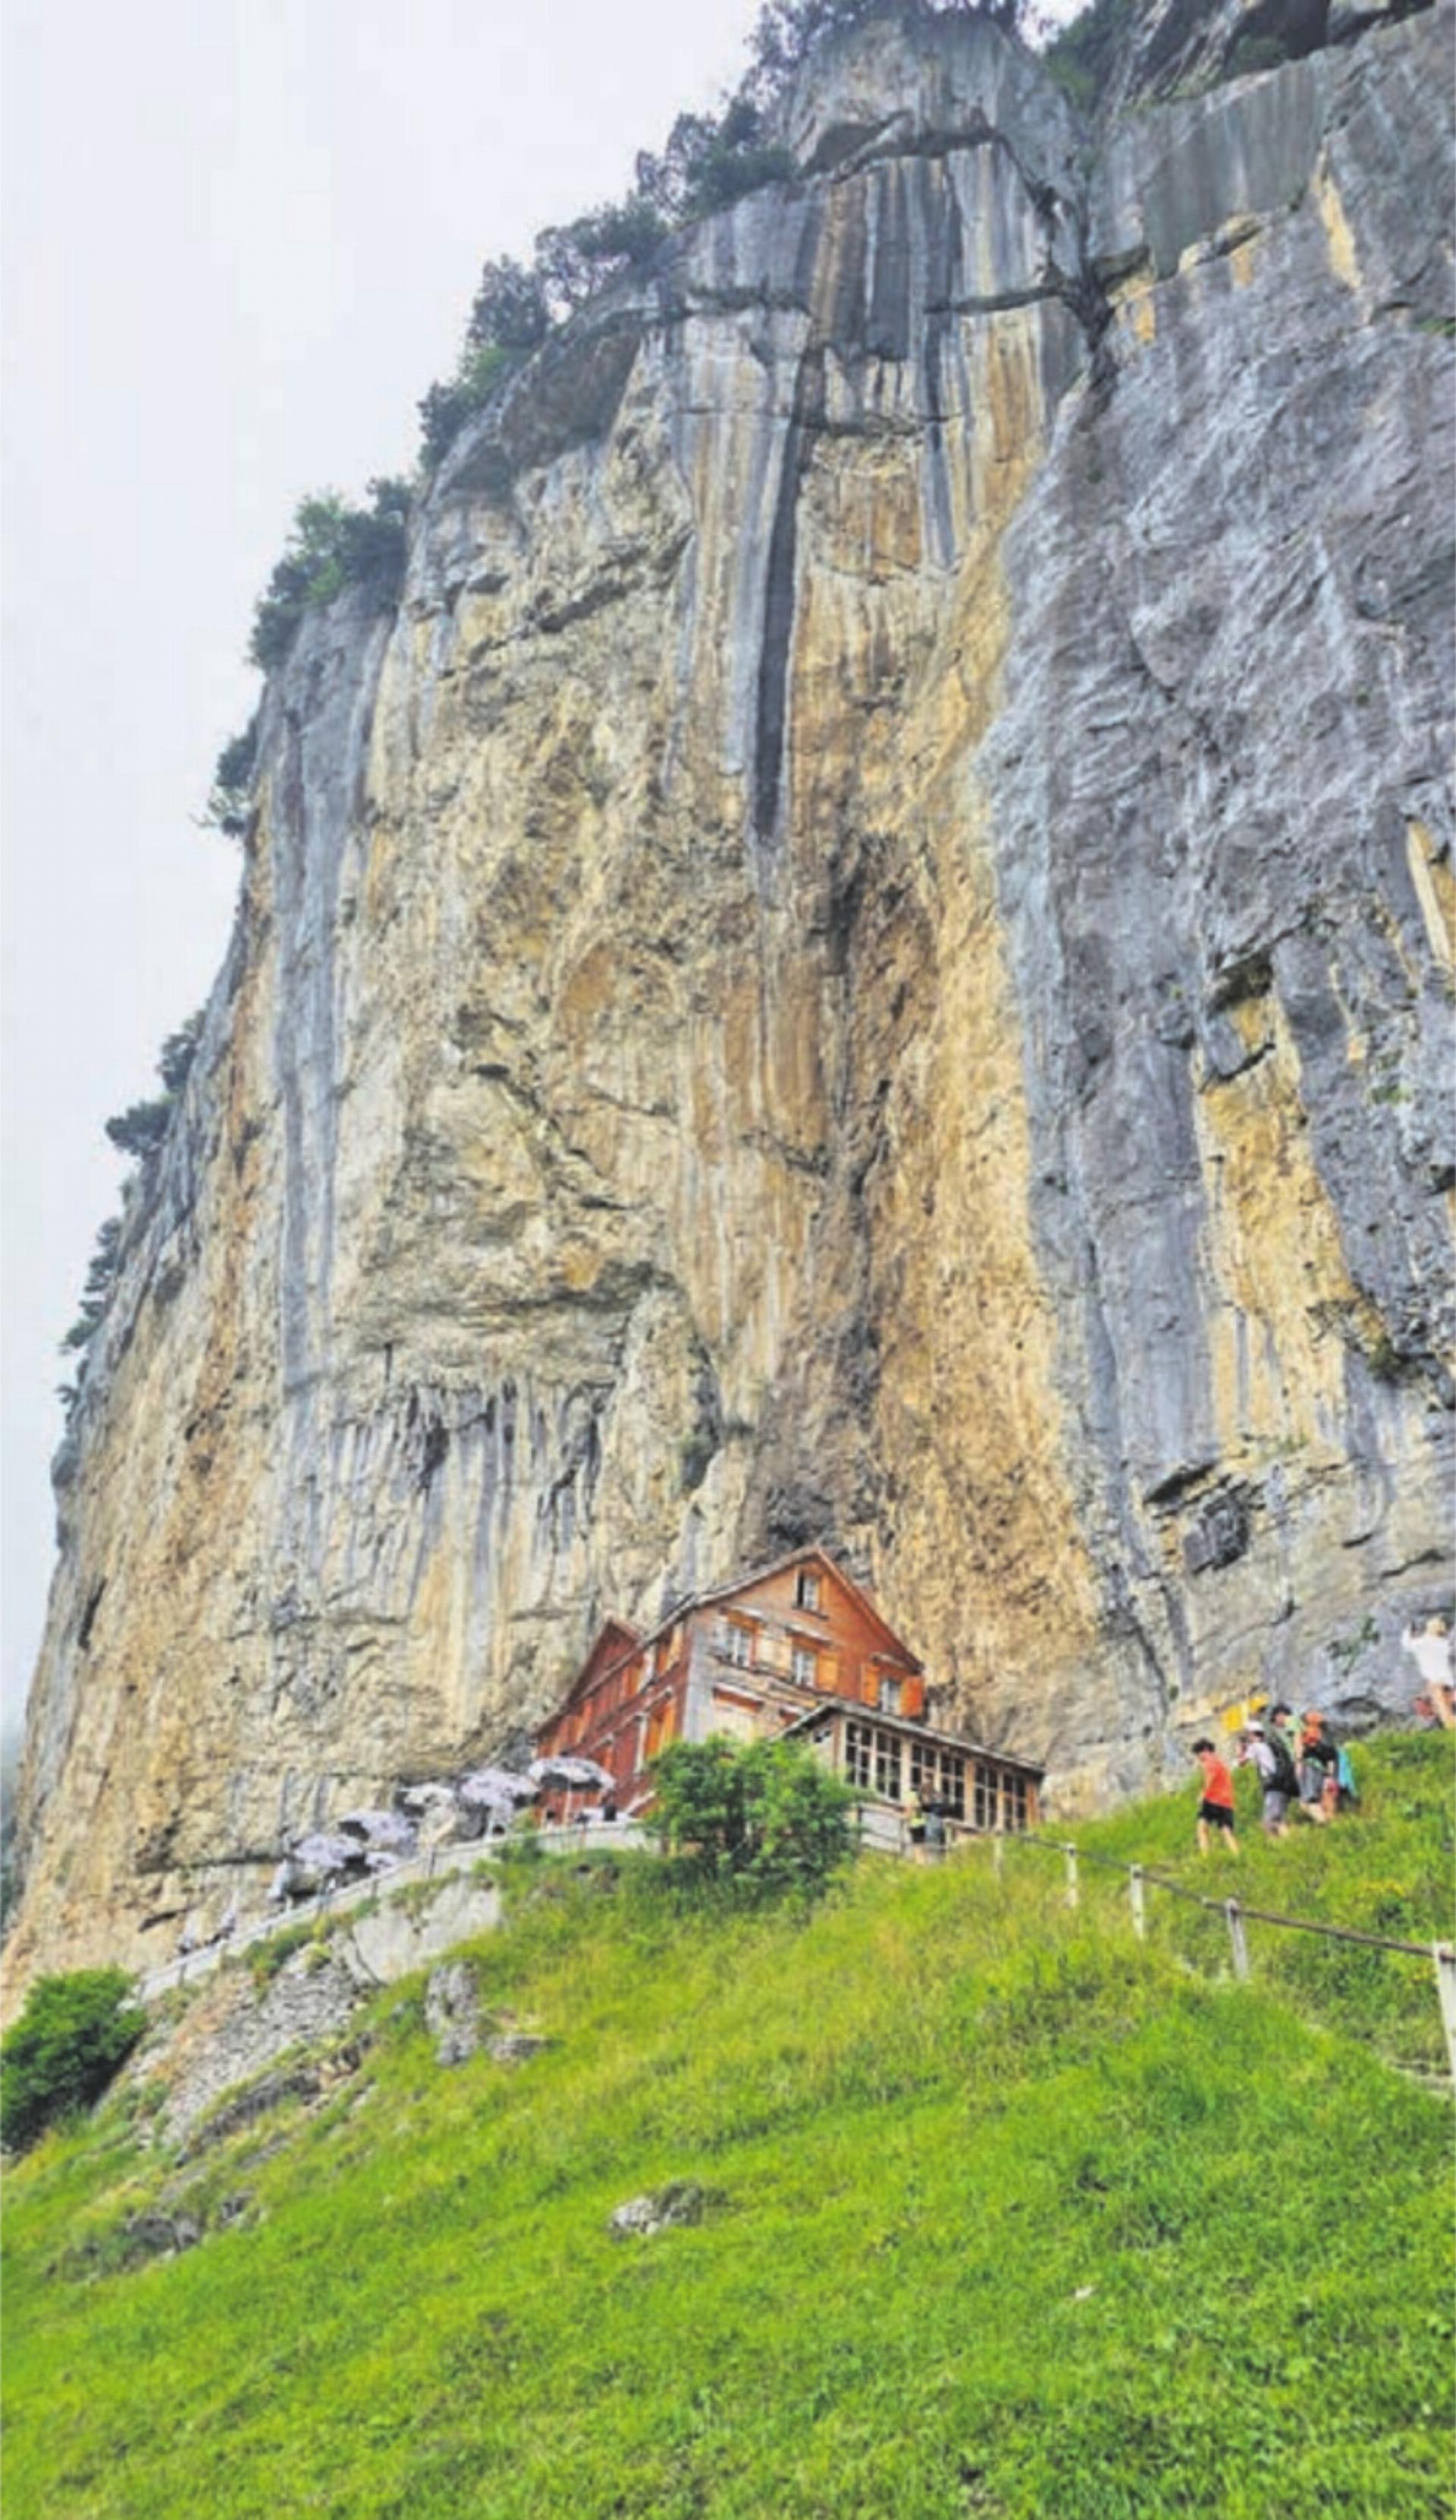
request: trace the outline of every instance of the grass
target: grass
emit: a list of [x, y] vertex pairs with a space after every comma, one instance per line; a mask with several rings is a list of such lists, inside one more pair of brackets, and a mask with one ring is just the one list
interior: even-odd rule
[[[1150, 1892], [1150, 1942], [1133, 1942], [1117, 1878], [1083, 1866], [1081, 1911], [1068, 1914], [1056, 1860], [1014, 1848], [998, 1884], [982, 1848], [933, 1872], [870, 1865], [811, 1918], [676, 1914], [627, 1867], [538, 1868], [515, 1888], [513, 1921], [473, 1950], [483, 1998], [561, 2042], [527, 2066], [435, 2067], [416, 1986], [382, 1993], [363, 2071], [321, 2110], [283, 2109], [208, 2160], [205, 2197], [248, 2192], [249, 2218], [178, 2259], [79, 2281], [59, 2267], [154, 2198], [170, 2166], [140, 2148], [122, 2107], [45, 2144], [7, 2182], [7, 2520], [250, 2520], [281, 2508], [341, 2520], [944, 2520], [961, 2512], [1034, 2520], [1162, 2520], [1162, 2514], [1380, 2520], [1450, 2512], [1449, 2104], [1386, 2061], [1425, 2062], [1440, 2038], [1430, 1968], [1395, 1958], [1320, 1978], [1299, 1939], [1251, 1927], [1255, 1983], [1228, 1984], [1223, 1922]], [[1395, 1739], [1362, 1756], [1368, 1817], [1246, 1856], [1239, 1884], [1247, 1900], [1429, 1937], [1449, 1907], [1450, 1743]], [[1085, 1847], [1211, 1879], [1192, 1853], [1190, 1793], [1074, 1832]], [[606, 2227], [617, 2202], [673, 2178], [699, 2178], [719, 2199], [701, 2226], [622, 2243]]]

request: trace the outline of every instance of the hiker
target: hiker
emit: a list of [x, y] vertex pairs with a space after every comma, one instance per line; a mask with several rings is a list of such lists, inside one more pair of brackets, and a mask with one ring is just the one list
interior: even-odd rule
[[1340, 1812], [1350, 1813], [1358, 1805], [1359, 1793], [1349, 1750], [1345, 1744], [1338, 1746], [1337, 1761], [1337, 1807]]
[[927, 1828], [926, 1808], [919, 1787], [912, 1787], [905, 1811], [905, 1825], [908, 1846], [913, 1862], [924, 1863]]
[[1297, 1798], [1297, 1731], [1293, 1709], [1286, 1701], [1276, 1701], [1263, 1722], [1264, 1736], [1278, 1754], [1281, 1745], [1287, 1757], [1290, 1780], [1287, 1789], [1292, 1798]]
[[1197, 1839], [1201, 1855], [1207, 1856], [1210, 1829], [1216, 1829], [1227, 1838], [1231, 1852], [1237, 1856], [1239, 1851], [1235, 1828], [1235, 1800], [1232, 1777], [1226, 1765], [1218, 1758], [1213, 1742], [1206, 1737], [1193, 1743], [1193, 1754], [1200, 1764], [1202, 1772], [1202, 1788], [1197, 1817]]
[[1417, 1713], [1430, 1715], [1443, 1729], [1456, 1730], [1456, 1710], [1453, 1705], [1449, 1622], [1443, 1615], [1409, 1626], [1400, 1639], [1403, 1646], [1415, 1660], [1425, 1687], [1415, 1703]]
[[1325, 1735], [1323, 1715], [1317, 1710], [1306, 1710], [1303, 1715], [1299, 1739], [1298, 1807], [1304, 1816], [1321, 1826], [1329, 1822], [1338, 1789], [1338, 1755], [1333, 1744]]
[[1289, 1748], [1282, 1736], [1268, 1734], [1262, 1725], [1254, 1721], [1244, 1729], [1238, 1765], [1253, 1764], [1259, 1778], [1262, 1793], [1261, 1823], [1265, 1835], [1272, 1839], [1285, 1837], [1290, 1800], [1297, 1794], [1297, 1777]]

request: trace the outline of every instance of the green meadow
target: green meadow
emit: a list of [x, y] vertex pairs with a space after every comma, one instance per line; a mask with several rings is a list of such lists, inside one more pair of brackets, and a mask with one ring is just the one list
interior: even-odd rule
[[[1149, 1939], [1133, 1939], [1123, 1879], [1086, 1863], [1073, 1914], [1058, 1858], [1012, 1845], [999, 1878], [983, 1845], [930, 1870], [869, 1861], [809, 1915], [674, 1907], [646, 1863], [513, 1866], [508, 1925], [472, 1949], [485, 2004], [556, 2043], [528, 2063], [436, 2066], [416, 1981], [374, 1999], [362, 2063], [322, 2105], [284, 2104], [178, 2173], [135, 2085], [10, 2169], [5, 2184], [6, 2520], [1012, 2520], [1430, 2516], [1452, 2512], [1452, 2108], [1432, 1964], [1250, 1927], [1252, 1982], [1233, 1983], [1224, 1920], [1149, 1891]], [[1140, 1859], [1221, 1895], [1417, 1940], [1452, 1930], [1451, 1741], [1395, 1736], [1362, 1750], [1360, 1816], [1267, 1848], [1242, 1778], [1243, 1861], [1192, 1851], [1193, 1789], [1072, 1832], [1087, 1851]], [[183, 2255], [119, 2270], [120, 2227], [184, 2180], [205, 2204], [246, 2197], [239, 2219]], [[607, 2228], [616, 2204], [672, 2179], [709, 2191], [702, 2223], [625, 2241]]]

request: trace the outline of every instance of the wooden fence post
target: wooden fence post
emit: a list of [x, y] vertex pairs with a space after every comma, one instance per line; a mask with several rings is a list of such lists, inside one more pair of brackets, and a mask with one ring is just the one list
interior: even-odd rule
[[1077, 1850], [1073, 1844], [1068, 1843], [1064, 1848], [1067, 1869], [1066, 1903], [1069, 1909], [1073, 1911], [1078, 1908], [1079, 1896]]
[[1132, 1922], [1135, 1935], [1140, 1941], [1146, 1938], [1145, 1885], [1143, 1868], [1137, 1864], [1129, 1867], [1129, 1895]]
[[1231, 1943], [1234, 1974], [1237, 1981], [1247, 1982], [1251, 1975], [1249, 1955], [1241, 1904], [1236, 1898], [1230, 1898], [1224, 1904]]
[[1456, 2082], [1456, 1953], [1448, 1945], [1434, 1944], [1433, 1948], [1439, 2001], [1453, 2082]]

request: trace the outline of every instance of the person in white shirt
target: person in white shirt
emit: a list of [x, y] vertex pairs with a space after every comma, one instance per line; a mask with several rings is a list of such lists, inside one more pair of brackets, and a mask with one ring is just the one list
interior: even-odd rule
[[[1286, 1819], [1290, 1798], [1286, 1768], [1282, 1766], [1260, 1724], [1250, 1724], [1243, 1732], [1237, 1765], [1254, 1765], [1263, 1790], [1261, 1824], [1266, 1837], [1280, 1838], [1286, 1834]], [[1281, 1776], [1287, 1779], [1281, 1786]]]
[[1450, 1623], [1443, 1615], [1411, 1625], [1404, 1633], [1400, 1642], [1416, 1662], [1424, 1685], [1424, 1696], [1439, 1724], [1445, 1729], [1456, 1730], [1456, 1713], [1453, 1709]]

